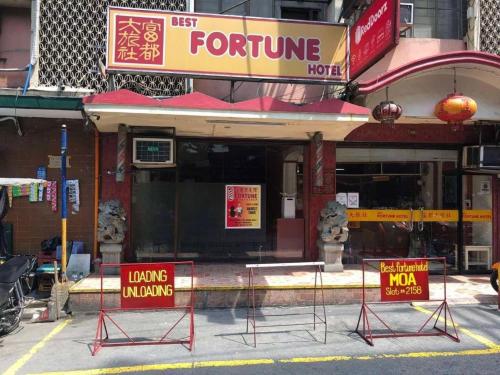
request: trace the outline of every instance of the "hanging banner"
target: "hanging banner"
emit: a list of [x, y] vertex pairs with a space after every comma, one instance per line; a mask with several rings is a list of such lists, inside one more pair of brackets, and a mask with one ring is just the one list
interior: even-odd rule
[[330, 82], [345, 82], [347, 78], [347, 25], [295, 20], [286, 20], [194, 13], [145, 10], [115, 7], [108, 7], [107, 56], [107, 70], [121, 72], [154, 72], [194, 76], [229, 77], [252, 79], [317, 81]]
[[140, 263], [136, 264], [122, 264], [120, 267], [121, 289], [120, 293], [121, 301], [121, 308], [138, 308], [145, 309], [171, 307], [175, 306], [174, 279], [174, 271], [175, 267], [173, 264], [159, 263]]
[[428, 261], [424, 259], [413, 259], [409, 260], [380, 260], [380, 279], [381, 301], [406, 301], [429, 300], [429, 287], [428, 274], [429, 268]]
[[[420, 221], [427, 222], [458, 222], [459, 214], [459, 210], [412, 210], [394, 210], [390, 209], [386, 210], [368, 209], [348, 209], [347, 212], [349, 222], [407, 222], [411, 221], [416, 222]], [[492, 210], [464, 210], [462, 218], [463, 222], [492, 222]]]
[[380, 59], [389, 51], [396, 46], [399, 41], [399, 36], [400, 22], [399, 18], [400, 0], [375, 0], [363, 13], [350, 30], [350, 80], [354, 79]]
[[261, 229], [261, 185], [225, 185], [225, 229]]

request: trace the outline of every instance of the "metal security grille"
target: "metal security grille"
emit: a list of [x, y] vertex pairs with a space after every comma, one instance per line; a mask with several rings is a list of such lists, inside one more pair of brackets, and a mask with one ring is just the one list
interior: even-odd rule
[[169, 139], [145, 139], [136, 138], [134, 141], [134, 162], [151, 163], [172, 163], [172, 146], [173, 140]]
[[481, 51], [500, 55], [500, 0], [482, 0], [480, 3], [480, 47]]
[[[41, 0], [40, 7], [39, 56], [38, 86], [65, 86], [75, 88], [85, 88], [101, 92], [108, 90], [108, 82], [99, 74], [98, 61], [105, 63], [106, 24], [107, 9], [109, 5], [136, 8], [182, 11], [187, 11], [187, 0]], [[115, 89], [126, 88], [145, 95], [168, 96], [174, 96], [185, 93], [185, 79], [161, 75], [138, 75], [124, 74], [115, 76]]]

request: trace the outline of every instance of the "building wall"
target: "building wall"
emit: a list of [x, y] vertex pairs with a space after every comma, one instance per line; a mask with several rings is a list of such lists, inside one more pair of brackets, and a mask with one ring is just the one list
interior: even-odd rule
[[124, 242], [124, 255], [125, 259], [131, 259], [132, 256], [130, 235], [131, 231], [131, 219], [132, 179], [130, 163], [131, 157], [131, 142], [128, 142], [125, 171], [125, 180], [117, 183], [115, 175], [117, 163], [117, 133], [101, 133], [100, 138], [100, 202], [111, 200], [119, 200], [126, 212], [128, 228]]
[[[31, 33], [30, 29], [31, 19], [30, 9], [22, 8], [16, 8], [0, 7], [0, 69], [5, 68], [24, 68], [30, 61], [30, 43]], [[26, 78], [26, 72], [0, 72], [0, 88], [15, 88], [23, 86]]]
[[[369, 123], [359, 127], [353, 131], [346, 137], [345, 141], [350, 142], [408, 143], [413, 144], [441, 144], [460, 145], [478, 143], [480, 132], [478, 127], [470, 126], [464, 126], [463, 131], [459, 131], [453, 127], [444, 123], [440, 124], [398, 124], [393, 128], [377, 123]], [[483, 126], [483, 138], [494, 136], [494, 128]]]
[[[19, 119], [24, 130], [24, 136], [18, 136], [14, 127], [3, 123], [0, 127], [0, 177], [35, 178], [38, 166], [48, 166], [48, 155], [60, 155], [60, 130], [61, 120], [30, 118], [31, 119]], [[67, 179], [79, 179], [80, 189], [80, 211], [76, 214], [71, 214], [71, 204], [68, 204], [68, 239], [84, 241], [86, 251], [91, 252], [93, 244], [94, 172], [94, 133], [84, 131], [82, 121], [64, 121], [68, 127], [68, 153], [71, 167], [67, 171]], [[35, 253], [39, 251], [41, 241], [56, 236], [60, 236], [60, 211], [61, 203], [60, 174], [59, 169], [47, 168], [47, 179], [58, 181], [58, 212], [52, 212], [50, 203], [46, 201], [34, 203], [30, 203], [27, 197], [13, 198], [13, 205], [4, 220], [14, 224], [14, 254]]]

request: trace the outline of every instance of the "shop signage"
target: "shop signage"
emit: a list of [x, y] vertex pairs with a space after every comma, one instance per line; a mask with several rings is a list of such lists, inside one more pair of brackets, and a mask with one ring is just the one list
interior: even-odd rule
[[107, 70], [121, 72], [154, 72], [195, 76], [234, 77], [250, 79], [294, 80], [334, 82], [345, 82], [347, 78], [347, 27], [343, 25], [306, 21], [284, 20], [178, 12], [143, 10], [115, 7], [108, 7], [107, 58]]
[[367, 69], [374, 63], [384, 56], [387, 52], [396, 46], [399, 40], [399, 30], [400, 26], [399, 17], [399, 12], [400, 0], [374, 0], [352, 27], [350, 30], [350, 80], [354, 79]]
[[225, 229], [261, 229], [261, 185], [225, 185]]
[[175, 307], [174, 278], [174, 265], [162, 263], [149, 263], [139, 264], [125, 264], [120, 266], [121, 290], [121, 308], [140, 308], [149, 309], [154, 308]]
[[[421, 221], [428, 222], [458, 222], [458, 210], [422, 210], [424, 211], [416, 210], [412, 211], [408, 210], [387, 210], [365, 209], [347, 209], [348, 219], [351, 222], [408, 222], [413, 220], [415, 222]], [[468, 222], [492, 222], [492, 212], [489, 210], [464, 210], [463, 213], [462, 220]]]
[[415, 260], [382, 260], [380, 263], [380, 273], [381, 301], [404, 301], [425, 300], [429, 300], [429, 287], [428, 274], [429, 268], [428, 261], [423, 259]]

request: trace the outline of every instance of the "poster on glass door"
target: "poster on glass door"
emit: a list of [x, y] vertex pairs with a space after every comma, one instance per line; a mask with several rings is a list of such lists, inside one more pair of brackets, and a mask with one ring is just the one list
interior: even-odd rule
[[261, 229], [261, 185], [225, 185], [225, 229]]

